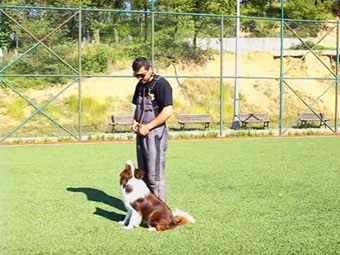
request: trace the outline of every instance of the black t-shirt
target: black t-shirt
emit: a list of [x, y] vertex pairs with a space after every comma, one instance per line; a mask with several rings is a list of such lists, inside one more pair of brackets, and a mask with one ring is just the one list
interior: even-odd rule
[[132, 103], [136, 105], [137, 103], [138, 96], [142, 96], [143, 91], [142, 93], [144, 87], [146, 86], [147, 88], [146, 95], [149, 93], [154, 94], [155, 99], [159, 108], [158, 114], [160, 112], [161, 112], [164, 107], [171, 105], [173, 105], [172, 90], [172, 88], [168, 81], [164, 78], [158, 75], [154, 75], [154, 76], [153, 80], [149, 83], [144, 84], [140, 82], [137, 84], [132, 101]]

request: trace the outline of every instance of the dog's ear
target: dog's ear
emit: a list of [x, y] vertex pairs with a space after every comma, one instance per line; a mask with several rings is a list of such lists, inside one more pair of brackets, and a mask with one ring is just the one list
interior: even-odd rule
[[135, 178], [138, 179], [143, 179], [145, 172], [143, 170], [139, 169], [135, 169]]
[[120, 181], [120, 185], [124, 186], [122, 187], [125, 188], [126, 187], [127, 181], [126, 179], [121, 178]]
[[128, 179], [131, 178], [131, 171], [130, 167], [131, 169], [130, 165], [126, 164], [124, 169], [120, 174], [120, 185], [126, 186], [124, 185], [126, 184]]

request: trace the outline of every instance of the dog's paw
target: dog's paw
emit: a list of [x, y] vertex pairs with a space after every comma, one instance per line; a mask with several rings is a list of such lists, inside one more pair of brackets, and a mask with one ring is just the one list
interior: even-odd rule
[[148, 230], [148, 231], [152, 232], [150, 231], [156, 231], [158, 230], [154, 227], [149, 227]]
[[133, 225], [130, 225], [122, 227], [127, 230], [129, 230], [133, 229], [134, 226]]
[[121, 225], [125, 225], [125, 221], [119, 221], [118, 223]]

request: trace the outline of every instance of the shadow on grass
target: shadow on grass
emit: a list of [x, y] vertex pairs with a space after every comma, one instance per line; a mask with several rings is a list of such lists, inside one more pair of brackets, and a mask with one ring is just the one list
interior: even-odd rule
[[[122, 201], [119, 199], [115, 197], [111, 196], [100, 190], [92, 188], [84, 187], [74, 188], [70, 187], [66, 190], [72, 192], [80, 192], [84, 193], [89, 201], [100, 202], [125, 212], [126, 210], [124, 205]], [[118, 222], [119, 221], [123, 220], [125, 215], [109, 211], [96, 207], [96, 211], [93, 214], [101, 216], [110, 220]]]

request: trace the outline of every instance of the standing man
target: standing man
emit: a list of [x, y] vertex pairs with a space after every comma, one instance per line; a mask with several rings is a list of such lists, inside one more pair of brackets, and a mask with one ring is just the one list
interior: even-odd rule
[[15, 53], [17, 53], [18, 45], [18, 39], [17, 35], [15, 31], [12, 31], [9, 36], [10, 38], [10, 42], [9, 49], [11, 49], [15, 51]]
[[137, 57], [132, 64], [133, 74], [138, 80], [132, 102], [136, 107], [132, 126], [132, 130], [137, 134], [136, 141], [138, 168], [146, 171], [146, 180], [147, 184], [153, 193], [158, 196], [161, 200], [165, 201], [165, 195], [166, 191], [165, 182], [165, 155], [167, 147], [168, 137], [166, 122], [171, 116], [173, 112], [173, 108], [172, 89], [168, 81], [164, 78], [154, 73], [149, 60], [143, 57]]

